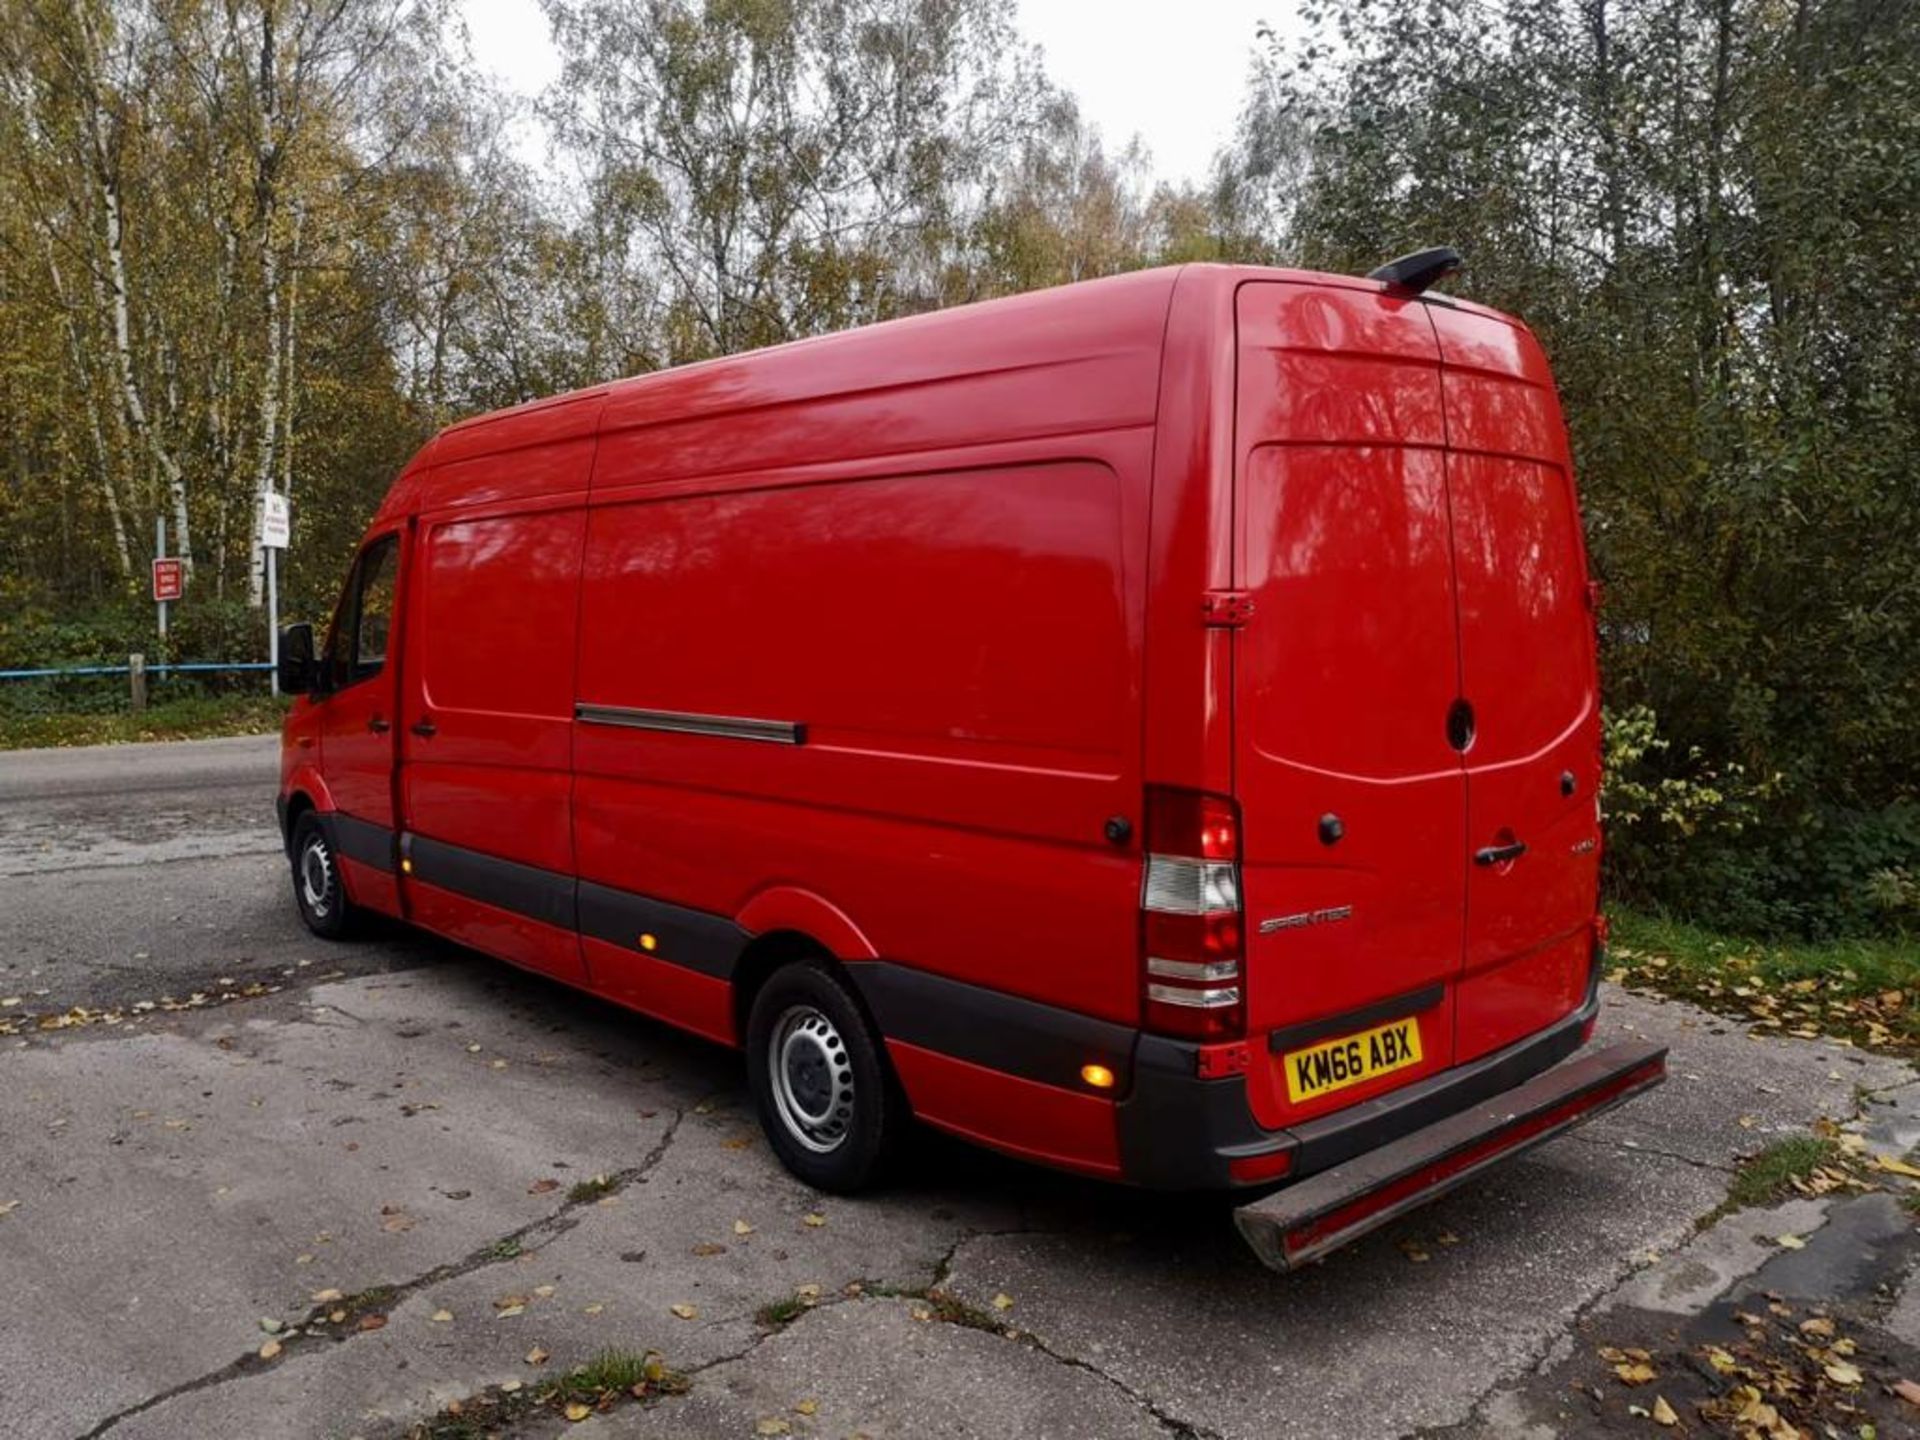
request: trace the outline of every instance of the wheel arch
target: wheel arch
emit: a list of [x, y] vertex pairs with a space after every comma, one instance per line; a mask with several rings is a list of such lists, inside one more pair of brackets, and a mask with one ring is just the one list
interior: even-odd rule
[[281, 826], [283, 847], [291, 857], [294, 832], [301, 818], [307, 813], [318, 811], [319, 807], [313, 797], [304, 788], [291, 791], [285, 798]]

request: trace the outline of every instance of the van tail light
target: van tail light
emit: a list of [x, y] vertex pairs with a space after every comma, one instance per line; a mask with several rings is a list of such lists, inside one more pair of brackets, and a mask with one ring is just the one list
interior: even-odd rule
[[1145, 806], [1146, 860], [1142, 896], [1143, 1025], [1152, 1033], [1211, 1041], [1239, 1037], [1245, 1030], [1243, 914], [1240, 877], [1240, 831], [1238, 809], [1230, 798], [1165, 787], [1148, 787]]

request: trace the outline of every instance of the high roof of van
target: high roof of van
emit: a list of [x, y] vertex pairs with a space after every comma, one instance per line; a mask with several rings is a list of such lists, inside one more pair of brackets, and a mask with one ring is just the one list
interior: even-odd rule
[[[410, 508], [419, 498], [404, 480], [424, 468], [577, 439], [607, 431], [765, 410], [835, 395], [888, 392], [905, 395], [916, 387], [960, 377], [1047, 372], [1057, 384], [1061, 365], [1107, 365], [1106, 382], [1134, 374], [1120, 359], [1128, 354], [1155, 368], [1177, 282], [1203, 305], [1213, 303], [1230, 326], [1232, 291], [1247, 281], [1289, 281], [1371, 291], [1386, 288], [1371, 279], [1301, 270], [1197, 263], [1155, 268], [938, 310], [622, 379], [467, 418], [445, 428], [412, 458], [381, 508], [382, 515]], [[1443, 303], [1518, 325], [1510, 316], [1446, 296]]]

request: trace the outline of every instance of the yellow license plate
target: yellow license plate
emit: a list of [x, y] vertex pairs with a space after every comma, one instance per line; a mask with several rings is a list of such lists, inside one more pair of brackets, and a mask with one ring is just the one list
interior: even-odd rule
[[1412, 1017], [1292, 1052], [1284, 1058], [1289, 1097], [1295, 1104], [1418, 1064], [1422, 1058], [1418, 1023]]

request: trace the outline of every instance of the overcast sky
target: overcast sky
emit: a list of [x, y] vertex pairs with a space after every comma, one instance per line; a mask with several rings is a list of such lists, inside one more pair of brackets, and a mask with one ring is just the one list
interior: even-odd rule
[[[1028, 39], [1043, 46], [1050, 75], [1077, 95], [1084, 111], [1116, 150], [1137, 132], [1151, 152], [1157, 174], [1171, 180], [1202, 178], [1214, 150], [1230, 133], [1242, 96], [1258, 22], [1265, 17], [1284, 29], [1294, 0], [1105, 0], [1018, 0], [1021, 27]], [[557, 64], [538, 0], [464, 0], [476, 59], [524, 94], [534, 95], [555, 78]]]

